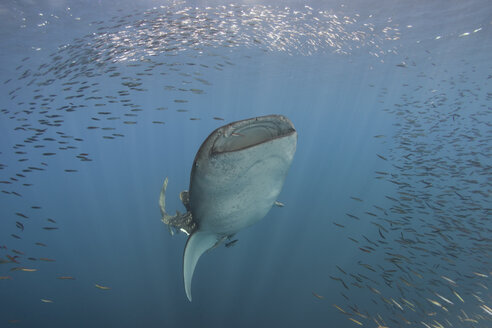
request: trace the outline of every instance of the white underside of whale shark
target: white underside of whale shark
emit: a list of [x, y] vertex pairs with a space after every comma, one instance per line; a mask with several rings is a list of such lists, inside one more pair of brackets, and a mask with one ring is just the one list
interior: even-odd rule
[[244, 228], [250, 226], [264, 217], [272, 207], [280, 192], [296, 150], [297, 132], [289, 119], [280, 115], [271, 115], [234, 122], [216, 129], [203, 143], [196, 155], [191, 173], [189, 192], [183, 191], [180, 196], [188, 213], [169, 216], [165, 211], [165, 192], [167, 184], [166, 180], [161, 191], [160, 204], [163, 222], [184, 231], [190, 235], [186, 244], [183, 259], [183, 273], [186, 296], [191, 302], [191, 285], [194, 269], [201, 255]]

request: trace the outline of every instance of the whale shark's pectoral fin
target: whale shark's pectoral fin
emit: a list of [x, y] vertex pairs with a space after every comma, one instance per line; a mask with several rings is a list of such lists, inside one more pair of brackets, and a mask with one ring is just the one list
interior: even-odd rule
[[192, 301], [191, 290], [191, 284], [194, 271], [196, 265], [200, 256], [208, 250], [213, 248], [217, 246], [224, 238], [222, 238], [216, 234], [211, 232], [196, 231], [190, 235], [188, 239], [185, 247], [183, 263], [183, 270], [185, 290], [187, 296], [190, 302]]
[[[167, 187], [168, 181], [167, 176], [163, 184], [159, 198], [159, 205], [161, 213], [161, 221], [167, 225], [170, 234], [173, 235], [177, 232], [182, 231], [189, 235], [196, 229], [196, 224], [193, 219], [191, 212], [188, 210], [186, 213], [182, 214], [178, 211], [176, 211], [176, 215], [170, 215], [166, 212], [165, 207], [165, 195]], [[189, 209], [188, 192], [184, 190], [180, 195], [184, 205]]]
[[168, 225], [168, 230], [171, 235], [175, 235], [175, 232], [170, 224], [169, 224], [171, 220], [172, 220], [177, 216], [172, 216], [168, 215], [165, 209], [165, 194], [167, 187], [168, 182], [168, 178], [166, 177], [162, 187], [159, 199], [159, 205], [161, 213], [161, 221], [166, 224]]
[[168, 178], [166, 177], [163, 184], [160, 195], [159, 200], [159, 205], [161, 213], [161, 217], [163, 217], [167, 214], [165, 210], [165, 194], [167, 187], [168, 182]]

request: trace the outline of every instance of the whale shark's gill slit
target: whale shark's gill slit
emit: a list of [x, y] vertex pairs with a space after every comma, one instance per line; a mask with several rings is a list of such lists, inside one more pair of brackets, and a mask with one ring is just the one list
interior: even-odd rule
[[192, 301], [191, 289], [191, 285], [194, 271], [197, 263], [202, 254], [208, 250], [214, 247], [220, 239], [215, 233], [208, 232], [196, 231], [189, 238], [186, 244], [183, 259], [183, 271], [185, 290], [187, 296], [190, 302]]

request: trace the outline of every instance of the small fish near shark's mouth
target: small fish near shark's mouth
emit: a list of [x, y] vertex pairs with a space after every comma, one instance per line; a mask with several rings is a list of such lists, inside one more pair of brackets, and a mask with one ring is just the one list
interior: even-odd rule
[[234, 122], [219, 128], [212, 133], [209, 137], [215, 137], [215, 140], [206, 140], [204, 144], [211, 141], [213, 142], [210, 151], [212, 155], [228, 152], [237, 151], [251, 147], [296, 133], [296, 131], [291, 121], [282, 115], [270, 115], [268, 116], [258, 117]]

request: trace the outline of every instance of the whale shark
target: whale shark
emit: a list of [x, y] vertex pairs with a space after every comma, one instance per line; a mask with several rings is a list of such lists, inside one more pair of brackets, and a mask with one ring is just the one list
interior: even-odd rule
[[189, 235], [185, 247], [183, 258], [183, 275], [185, 292], [188, 300], [192, 302], [191, 286], [194, 270], [199, 259], [203, 253], [218, 246], [241, 230], [255, 223], [265, 217], [276, 201], [282, 187], [296, 150], [297, 140], [297, 132], [292, 123], [287, 117], [280, 115], [269, 115], [233, 122], [216, 129], [207, 137], [200, 147], [195, 157], [191, 171], [189, 189], [181, 192], [179, 196], [186, 210], [186, 214], [177, 211], [175, 215], [169, 215], [165, 209], [165, 194], [168, 182], [167, 177], [162, 187], [159, 199], [162, 221], [167, 224], [171, 234], [181, 231]]

